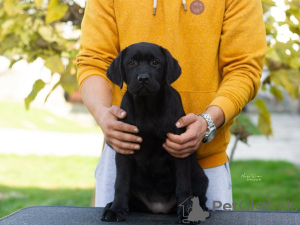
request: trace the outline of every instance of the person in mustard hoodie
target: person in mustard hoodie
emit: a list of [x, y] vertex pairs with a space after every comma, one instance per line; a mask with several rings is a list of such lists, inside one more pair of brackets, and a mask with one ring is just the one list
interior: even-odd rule
[[259, 89], [266, 47], [266, 39], [261, 0], [156, 0], [152, 2], [148, 0], [88, 0], [82, 24], [81, 49], [77, 57], [78, 81], [83, 101], [103, 131], [106, 141], [105, 147], [95, 172], [96, 184], [95, 206], [103, 207], [113, 200], [116, 171], [115, 164], [115, 151], [124, 154], [132, 154], [139, 150], [142, 140], [138, 135], [138, 128], [117, 120], [126, 116], [126, 112], [119, 108], [122, 97], [126, 89], [126, 84], [121, 91], [119, 86], [113, 84], [106, 78], [106, 69], [121, 50], [134, 43], [143, 42], [149, 42], [157, 44], [169, 50], [173, 57], [177, 59], [182, 69], [181, 77], [171, 85], [180, 93], [186, 115], [175, 124], [179, 127], [187, 127], [186, 132], [181, 135], [167, 134], [168, 138], [164, 144], [165, 150], [175, 157], [185, 157], [197, 150], [197, 159], [209, 179], [209, 186], [207, 192], [207, 208], [212, 210], [214, 201], [218, 201], [223, 204], [232, 203], [232, 192], [230, 172], [226, 150], [230, 137], [229, 129], [244, 106], [255, 97]]

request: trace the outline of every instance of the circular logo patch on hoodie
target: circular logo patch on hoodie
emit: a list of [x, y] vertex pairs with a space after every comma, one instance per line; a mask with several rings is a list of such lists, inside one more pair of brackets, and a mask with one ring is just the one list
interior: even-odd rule
[[202, 1], [198, 0], [194, 0], [190, 5], [190, 10], [193, 14], [197, 15], [201, 14], [204, 10], [205, 9], [204, 4]]

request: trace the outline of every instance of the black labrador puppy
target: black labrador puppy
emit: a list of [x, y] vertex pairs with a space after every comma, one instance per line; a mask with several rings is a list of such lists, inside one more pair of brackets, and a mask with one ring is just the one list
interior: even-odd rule
[[177, 210], [178, 222], [182, 223], [186, 211], [191, 209], [192, 201], [185, 201], [192, 196], [198, 196], [201, 208], [206, 211], [206, 192], [208, 185], [208, 179], [196, 160], [196, 152], [185, 158], [176, 158], [171, 156], [162, 146], [166, 140], [168, 131], [180, 136], [186, 129], [178, 129], [174, 124], [185, 114], [179, 93], [170, 85], [181, 75], [181, 69], [176, 59], [172, 57], [169, 51], [157, 45], [143, 42], [131, 45], [122, 51], [112, 63], [107, 71], [107, 77], [122, 88], [124, 81], [128, 88], [122, 99], [121, 108], [127, 112], [127, 117], [121, 121], [137, 126], [139, 130], [139, 134], [143, 139], [140, 150], [136, 151], [133, 155], [116, 154], [116, 162], [117, 172], [114, 201], [105, 207], [102, 217], [102, 221], [124, 221], [128, 211], [136, 211], [158, 213], [167, 213]]

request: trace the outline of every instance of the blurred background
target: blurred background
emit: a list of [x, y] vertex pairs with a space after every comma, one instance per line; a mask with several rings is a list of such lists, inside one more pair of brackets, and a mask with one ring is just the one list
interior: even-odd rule
[[[80, 28], [81, 21], [84, 14], [85, 0], [0, 0], [0, 180], [0, 218], [24, 207], [36, 205], [53, 205], [86, 206], [93, 205], [94, 177], [94, 170], [101, 153], [103, 142], [103, 134], [82, 102], [76, 81], [76, 56], [79, 50]], [[300, 0], [262, 0], [268, 45], [261, 89], [256, 99], [249, 103], [238, 117], [232, 129], [232, 139], [227, 151], [231, 162], [233, 197], [236, 202], [253, 201], [257, 210], [269, 201], [275, 204], [284, 204], [285, 210], [292, 210], [288, 206], [288, 201], [296, 204], [298, 210], [300, 210], [300, 67]]]

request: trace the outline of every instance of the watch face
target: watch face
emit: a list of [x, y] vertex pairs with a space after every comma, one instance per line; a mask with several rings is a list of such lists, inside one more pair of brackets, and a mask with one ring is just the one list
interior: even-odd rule
[[206, 120], [208, 125], [206, 134], [205, 135], [202, 140], [204, 143], [209, 142], [213, 139], [216, 133], [216, 128], [209, 114], [203, 113], [205, 114], [198, 114], [200, 115]]
[[216, 129], [212, 129], [212, 131], [211, 129], [207, 136], [206, 141], [206, 142], [210, 142], [214, 137], [216, 133]]

